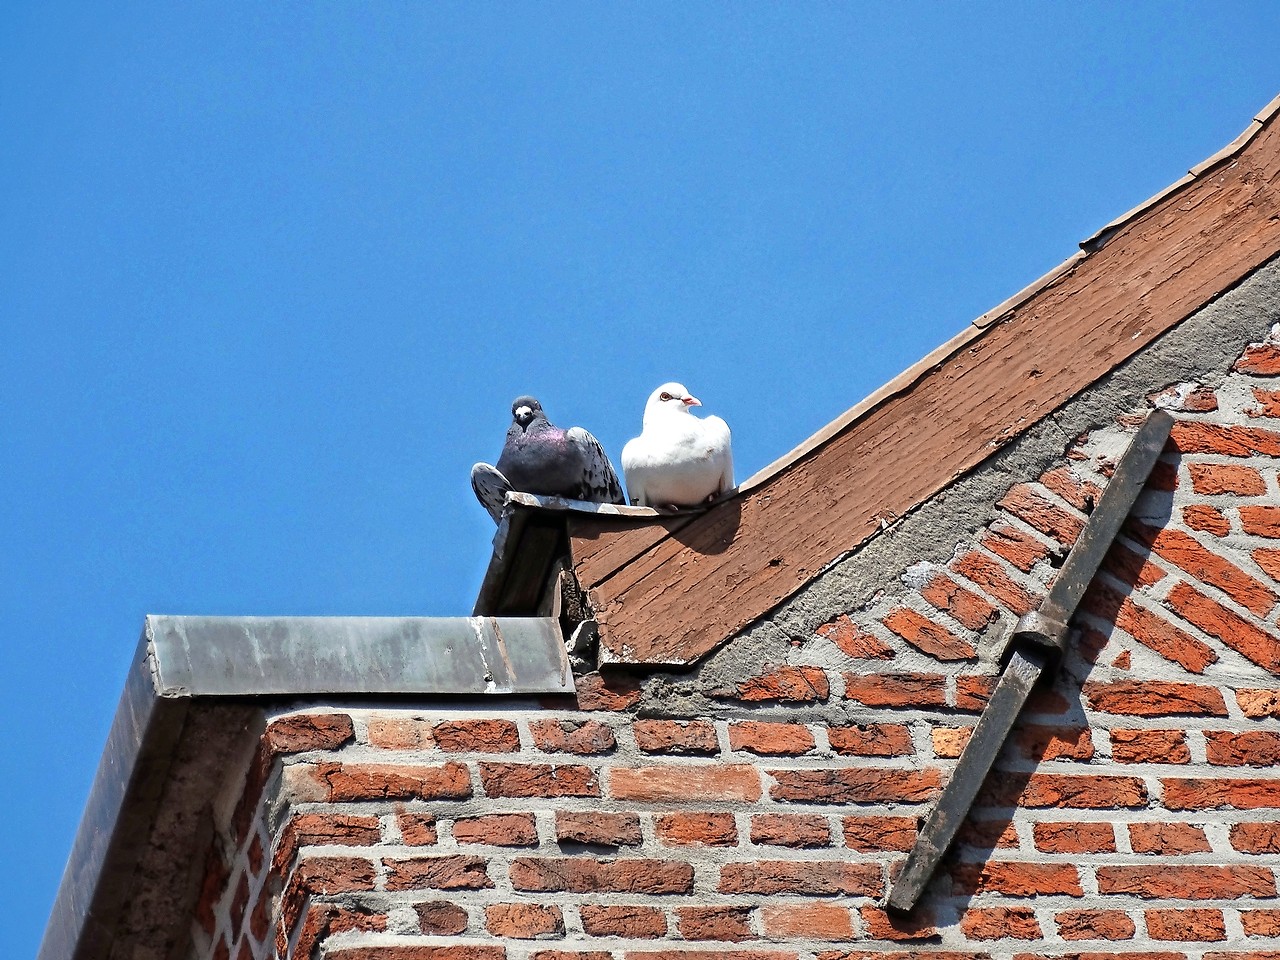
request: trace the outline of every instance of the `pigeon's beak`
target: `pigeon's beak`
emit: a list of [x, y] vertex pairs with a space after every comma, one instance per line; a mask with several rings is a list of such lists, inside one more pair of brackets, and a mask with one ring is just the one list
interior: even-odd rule
[[682, 402], [687, 406], [700, 406], [701, 402], [695, 397], [691, 396], [682, 397]]

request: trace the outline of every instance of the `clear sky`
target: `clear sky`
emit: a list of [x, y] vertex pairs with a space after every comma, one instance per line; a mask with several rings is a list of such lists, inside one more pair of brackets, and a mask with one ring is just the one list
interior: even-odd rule
[[145, 614], [459, 615], [470, 612], [494, 528], [468, 489], [471, 462], [496, 459], [514, 395], [534, 392], [555, 423], [588, 427], [616, 460], [654, 385], [677, 378], [733, 427], [739, 479], [766, 465], [981, 314], [1072, 254], [1078, 242], [1232, 140], [1280, 89], [1280, 4], [793, 3], [598, 4], [25, 3], [7, 9], [0, 35], [0, 604], [8, 665], [2, 676], [6, 771], [0, 786], [8, 957], [35, 953]]

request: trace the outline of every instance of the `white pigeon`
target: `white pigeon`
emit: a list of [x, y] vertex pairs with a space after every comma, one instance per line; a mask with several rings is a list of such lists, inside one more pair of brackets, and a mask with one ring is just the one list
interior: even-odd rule
[[641, 435], [629, 441], [624, 447], [621, 460], [630, 502], [643, 506], [688, 507], [700, 505], [725, 493], [734, 486], [730, 429], [718, 415], [700, 419], [691, 415], [689, 408], [702, 405], [682, 384], [671, 382], [658, 387], [648, 398], [645, 408]]

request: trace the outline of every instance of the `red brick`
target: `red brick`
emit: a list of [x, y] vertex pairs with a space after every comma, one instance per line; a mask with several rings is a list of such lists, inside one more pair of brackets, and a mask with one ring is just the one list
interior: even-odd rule
[[750, 925], [751, 908], [723, 906], [703, 907], [677, 907], [678, 928], [680, 935], [687, 940], [712, 940], [734, 942], [757, 939]]
[[1264, 823], [1239, 823], [1231, 826], [1230, 835], [1232, 847], [1240, 852], [1252, 854], [1280, 854], [1280, 822], [1266, 822]]
[[530, 955], [529, 960], [613, 960], [613, 954], [608, 951], [580, 951], [558, 950], [546, 950], [534, 952]]
[[378, 843], [381, 835], [378, 817], [329, 813], [298, 814], [292, 818], [293, 839], [296, 846], [313, 846], [341, 844], [350, 845], [370, 845]]
[[1218, 409], [1218, 403], [1215, 392], [1210, 388], [1194, 384], [1177, 384], [1160, 392], [1148, 395], [1148, 399], [1155, 406], [1168, 410], [1183, 412], [1211, 412]]
[[995, 559], [976, 551], [969, 551], [949, 564], [951, 570], [965, 577], [1016, 615], [1021, 615], [1029, 612], [1037, 606], [1038, 599], [1010, 578]]
[[1146, 911], [1145, 916], [1148, 933], [1153, 939], [1163, 941], [1200, 942], [1216, 942], [1226, 939], [1224, 919], [1221, 910], [1184, 909]]
[[1184, 764], [1190, 761], [1190, 753], [1183, 732], [1178, 730], [1159, 730], [1149, 729], [1137, 730], [1113, 729], [1110, 733], [1113, 760], [1118, 763], [1163, 763]]
[[606, 892], [660, 894], [678, 894], [691, 893], [693, 888], [693, 869], [689, 863], [637, 858], [612, 861], [602, 861], [578, 857], [545, 858], [521, 857], [512, 861], [509, 872], [513, 888], [520, 891], [585, 893]]
[[1128, 940], [1134, 936], [1135, 926], [1131, 918], [1124, 911], [1114, 910], [1075, 910], [1062, 912], [1055, 915], [1055, 920], [1060, 938], [1067, 940]]
[[1083, 896], [1076, 867], [1069, 864], [1048, 864], [989, 861], [985, 863], [963, 863], [952, 866], [953, 891], [965, 895], [990, 892], [1019, 897], [1060, 895]]
[[1280, 910], [1274, 909], [1260, 909], [1258, 910], [1242, 910], [1239, 914], [1243, 930], [1246, 936], [1257, 937], [1280, 937]]
[[1261, 376], [1271, 376], [1280, 375], [1280, 346], [1270, 343], [1258, 343], [1249, 345], [1233, 366], [1234, 370], [1245, 373]]
[[1201, 960], [1280, 960], [1280, 951], [1251, 951], [1206, 952], [1202, 955]]
[[[996, 677], [978, 675], [964, 675], [956, 678], [956, 709], [976, 712], [984, 709], [996, 684]], [[1064, 698], [1057, 691], [1037, 686], [1032, 691], [1026, 702], [1023, 715], [1042, 714], [1065, 714], [1070, 707]]]
[[1258, 665], [1274, 672], [1280, 672], [1280, 638], [1256, 627], [1243, 618], [1183, 583], [1179, 583], [1169, 594], [1167, 602], [1180, 616], [1211, 635], [1216, 637]]
[[639, 702], [643, 695], [640, 679], [625, 675], [612, 675], [606, 679], [600, 672], [578, 676], [575, 681], [577, 705], [582, 711], [594, 711], [598, 710], [619, 711], [627, 710]]
[[962, 824], [957, 832], [955, 841], [957, 845], [971, 847], [978, 850], [1013, 849], [1020, 845], [1017, 830], [1012, 820], [975, 820], [969, 817]]
[[673, 766], [664, 766], [612, 769], [609, 775], [610, 795], [616, 799], [649, 802], [685, 801], [692, 797], [705, 801], [755, 801], [761, 797], [760, 779], [756, 769], [750, 765], [723, 765]]
[[1065, 546], [1071, 545], [1079, 535], [1084, 523], [1083, 519], [1054, 503], [1029, 484], [1021, 483], [1011, 488], [997, 504], [1033, 527]]
[[889, 757], [912, 755], [914, 748], [910, 732], [907, 726], [902, 724], [868, 724], [866, 725], [828, 728], [828, 736], [832, 750], [842, 755]]
[[880, 640], [857, 625], [846, 615], [842, 614], [835, 619], [817, 628], [816, 633], [830, 640], [845, 654], [856, 659], [880, 660], [894, 658], [895, 652]]
[[959, 728], [939, 727], [930, 731], [932, 749], [935, 757], [947, 759], [956, 759], [961, 755], [972, 734], [972, 728]]
[[1158, 582], [1166, 576], [1165, 571], [1155, 564], [1146, 556], [1136, 553], [1118, 541], [1112, 544], [1104, 556], [1101, 568], [1116, 577], [1119, 581], [1128, 586], [1149, 586]]
[[[373, 889], [375, 881], [374, 865], [368, 858], [336, 856], [323, 857], [317, 856], [301, 858], [296, 867], [292, 881], [308, 892], [321, 895]], [[233, 928], [239, 927], [239, 921], [233, 921]]]
[[815, 744], [813, 735], [805, 726], [798, 724], [771, 722], [746, 721], [729, 724], [729, 737], [731, 750], [746, 751], [759, 755], [784, 756], [799, 756], [812, 750]]
[[559, 811], [556, 816], [557, 840], [604, 846], [635, 846], [643, 842], [639, 817], [635, 813], [579, 812]]
[[1033, 909], [1026, 907], [997, 908], [969, 909], [961, 918], [961, 927], [966, 937], [975, 940], [1024, 939], [1038, 939], [1043, 935]]
[[1049, 553], [1048, 547], [1036, 538], [1007, 523], [996, 522], [980, 539], [980, 545], [1008, 561], [1023, 572], [1030, 572], [1037, 563], [1047, 558]]
[[508, 763], [480, 763], [480, 776], [486, 795], [491, 798], [506, 797], [510, 798], [593, 797], [600, 796], [600, 787], [596, 773], [592, 768], [576, 765], [526, 764]]
[[487, 862], [483, 857], [458, 855], [410, 859], [383, 859], [389, 870], [387, 882], [387, 890], [410, 890], [426, 888], [448, 890], [475, 890], [492, 888], [494, 884], [487, 874]]
[[1086, 761], [1092, 759], [1095, 753], [1090, 732], [1087, 728], [1071, 728], [1034, 725], [1027, 725], [1016, 729], [1012, 739], [1021, 755], [1031, 760], [1075, 760]]
[[981, 630], [998, 615], [995, 607], [977, 594], [961, 586], [944, 574], [939, 573], [931, 577], [920, 592], [922, 598], [940, 610], [948, 613], [964, 626], [972, 630]]
[[657, 816], [655, 823], [655, 834], [662, 843], [676, 845], [731, 846], [737, 844], [737, 833], [734, 815], [727, 813], [695, 813], [681, 812]]
[[241, 930], [241, 925], [244, 921], [244, 909], [248, 904], [248, 878], [247, 874], [242, 873], [236, 886], [236, 892], [232, 897], [229, 913], [232, 924], [232, 935], [238, 937]]
[[1234, 464], [1190, 463], [1189, 468], [1193, 489], [1196, 493], [1206, 495], [1217, 495], [1230, 494], [1242, 496], [1257, 496], [1266, 492], [1266, 485], [1261, 473], [1252, 467]]
[[836, 941], [852, 939], [853, 933], [852, 917], [848, 908], [818, 902], [774, 905], [763, 906], [760, 911], [761, 924], [767, 937], [774, 939], [794, 939]]
[[431, 733], [438, 747], [447, 752], [513, 752], [520, 749], [519, 735], [515, 724], [511, 721], [492, 719], [446, 721], [436, 725]]
[[418, 913], [420, 928], [425, 935], [452, 936], [464, 933], [468, 925], [468, 916], [465, 910], [455, 904], [444, 901], [419, 902], [413, 906]]
[[1240, 733], [1217, 731], [1205, 732], [1208, 763], [1219, 765], [1280, 766], [1280, 731], [1256, 731]]
[[[326, 947], [325, 960], [506, 960], [505, 947], [473, 944], [467, 945], [404, 945], [357, 946], [344, 948]], [[295, 950], [294, 956], [303, 956]]]
[[1271, 871], [1265, 868], [1248, 866], [1178, 865], [1163, 863], [1150, 866], [1103, 866], [1096, 869], [1099, 893], [1104, 894], [1124, 894], [1153, 899], [1211, 900], [1271, 896], [1276, 894], [1275, 881]]
[[387, 921], [386, 915], [372, 911], [363, 905], [350, 909], [331, 904], [328, 910], [328, 929], [330, 933], [336, 933], [352, 931], [381, 931], [386, 929]]
[[1252, 390], [1256, 405], [1243, 411], [1250, 417], [1260, 417], [1273, 418], [1280, 417], [1280, 390], [1267, 390], [1256, 387]]
[[844, 677], [846, 698], [860, 702], [868, 706], [916, 708], [945, 705], [945, 678], [937, 675], [874, 675], [868, 676], [846, 673]]
[[1165, 822], [1151, 823], [1130, 823], [1128, 827], [1133, 853], [1173, 856], [1207, 852], [1211, 849], [1203, 829], [1188, 824]]
[[632, 728], [637, 746], [642, 752], [687, 755], [712, 755], [718, 753], [719, 745], [714, 724], [704, 720], [679, 721], [665, 720], [636, 720]]
[[1197, 580], [1221, 589], [1242, 605], [1262, 617], [1275, 606], [1277, 595], [1269, 588], [1200, 543], [1188, 534], [1175, 529], [1159, 529], [1131, 521], [1126, 526], [1126, 530], [1154, 549], [1156, 553], [1169, 562], [1176, 565]]
[[936, 939], [938, 935], [932, 915], [927, 912], [914, 912], [906, 917], [888, 913], [880, 908], [864, 906], [860, 911], [860, 916], [869, 936], [873, 939], [884, 941], [919, 941]]
[[519, 814], [493, 814], [457, 819], [454, 824], [453, 835], [458, 844], [480, 844], [502, 847], [514, 847], [537, 846], [538, 840], [535, 818], [532, 813]]
[[315, 780], [326, 788], [328, 802], [387, 800], [457, 800], [470, 798], [472, 794], [469, 772], [464, 764], [448, 763], [438, 766], [426, 766], [391, 764], [320, 763], [310, 769]]
[[768, 895], [781, 893], [813, 896], [836, 895], [880, 897], [882, 890], [881, 868], [879, 864], [807, 861], [798, 862], [759, 860], [750, 862], [725, 864], [721, 869], [719, 891], [728, 894], [755, 894]]
[[1101, 493], [1101, 488], [1093, 482], [1078, 477], [1069, 466], [1058, 466], [1041, 475], [1040, 481], [1046, 488], [1077, 509], [1087, 513], [1091, 512]]
[[1215, 507], [1205, 504], [1194, 504], [1183, 507], [1182, 512], [1182, 518], [1185, 525], [1194, 530], [1205, 532], [1221, 537], [1226, 535], [1231, 531], [1230, 522], [1222, 512]]
[[831, 842], [830, 826], [826, 818], [817, 815], [795, 814], [757, 814], [751, 818], [751, 841], [756, 844], [800, 848], [827, 847]]
[[580, 909], [583, 930], [588, 936], [605, 937], [613, 936], [634, 939], [651, 939], [663, 936], [667, 933], [667, 924], [663, 912], [660, 908], [636, 905], [611, 905], [607, 906], [583, 904]]
[[842, 821], [846, 847], [862, 852], [909, 851], [914, 844], [917, 833], [917, 822], [914, 818], [877, 816], [847, 816]]
[[1236, 699], [1245, 716], [1251, 719], [1280, 718], [1280, 689], [1240, 689], [1235, 692]]
[[1275, 539], [1280, 537], [1280, 507], [1269, 505], [1244, 505], [1238, 509], [1243, 532], [1250, 535]]
[[820, 667], [806, 666], [781, 666], [770, 669], [766, 673], [744, 680], [731, 690], [720, 689], [712, 691], [712, 695], [722, 699], [735, 699], [747, 702], [768, 702], [799, 703], [825, 701], [829, 695], [829, 684], [825, 673]]
[[972, 645], [926, 617], [909, 608], [903, 607], [894, 610], [882, 618], [883, 625], [927, 655], [942, 661], [968, 660], [977, 657]]
[[[201, 928], [212, 937], [216, 926], [216, 916], [215, 911], [230, 877], [229, 869], [219, 852], [216, 844], [211, 844], [206, 856], [205, 867], [198, 901], [195, 910], [195, 917]], [[292, 851], [285, 860], [286, 864], [292, 860]]]
[[315, 750], [333, 750], [354, 739], [354, 730], [351, 718], [345, 714], [298, 714], [275, 719], [267, 727], [264, 738], [272, 750], [277, 753], [291, 753]]
[[265, 857], [261, 834], [254, 834], [248, 853], [249, 869], [252, 875], [256, 877], [259, 874], [264, 863]]
[[615, 749], [616, 743], [612, 729], [603, 723], [593, 720], [543, 720], [530, 722], [530, 729], [536, 746], [541, 750], [549, 752], [571, 753], [581, 755], [596, 755], [608, 753]]
[[1274, 580], [1280, 581], [1280, 550], [1260, 548], [1252, 552], [1253, 559], [1264, 572]]
[[1147, 717], [1186, 715], [1199, 715], [1226, 716], [1226, 707], [1217, 688], [1205, 685], [1152, 681], [1132, 681], [1123, 680], [1107, 682], [1086, 681], [1083, 691], [1092, 708], [1106, 713]]
[[1117, 848], [1113, 827], [1110, 823], [1043, 822], [1035, 824], [1033, 830], [1036, 849], [1046, 853], [1069, 854], [1115, 852]]
[[369, 744], [382, 749], [397, 750], [417, 750], [430, 748], [433, 743], [431, 736], [431, 723], [416, 717], [376, 716], [370, 718], [367, 727]]
[[1280, 433], [1256, 427], [1224, 426], [1209, 423], [1180, 420], [1174, 423], [1171, 433], [1171, 439], [1176, 449], [1184, 453], [1224, 454], [1229, 456], [1250, 457], [1259, 455], [1270, 456], [1280, 456]]
[[980, 791], [978, 801], [983, 806], [1076, 809], [1139, 808], [1147, 806], [1147, 791], [1142, 778], [1120, 776], [1033, 774], [1024, 784], [1017, 778], [990, 779]]
[[1280, 791], [1277, 787], [1280, 781], [1272, 779], [1241, 779], [1167, 779], [1162, 781], [1164, 793], [1164, 806], [1171, 810], [1193, 810], [1232, 807], [1236, 809], [1280, 808]]
[[486, 907], [486, 923], [489, 930], [495, 936], [516, 939], [535, 939], [563, 936], [565, 928], [559, 907], [528, 903], [511, 904], [493, 904]]
[[415, 846], [430, 845], [437, 843], [437, 831], [435, 817], [429, 814], [399, 810], [397, 814], [397, 818], [404, 844]]
[[892, 770], [873, 768], [842, 768], [838, 769], [774, 770], [767, 772], [777, 782], [770, 792], [771, 799], [784, 802], [877, 804], [892, 803], [917, 803], [931, 800], [940, 784], [939, 776], [936, 770]]

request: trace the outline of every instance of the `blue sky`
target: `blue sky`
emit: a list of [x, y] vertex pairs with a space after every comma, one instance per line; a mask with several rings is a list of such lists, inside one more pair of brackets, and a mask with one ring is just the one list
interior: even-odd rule
[[467, 486], [471, 462], [496, 459], [514, 395], [536, 393], [554, 422], [587, 426], [616, 459], [654, 385], [678, 378], [733, 427], [739, 479], [767, 464], [984, 312], [1073, 253], [1076, 243], [1233, 139], [1280, 89], [1280, 8], [1271, 3], [1191, 4], [297, 4], [27, 4], [7, 12], [0, 38], [0, 423], [0, 607], [9, 662], [0, 703], [9, 750], [1, 797], [7, 856], [8, 955], [31, 956], [39, 940], [145, 613], [455, 615], [470, 612], [493, 528]]

